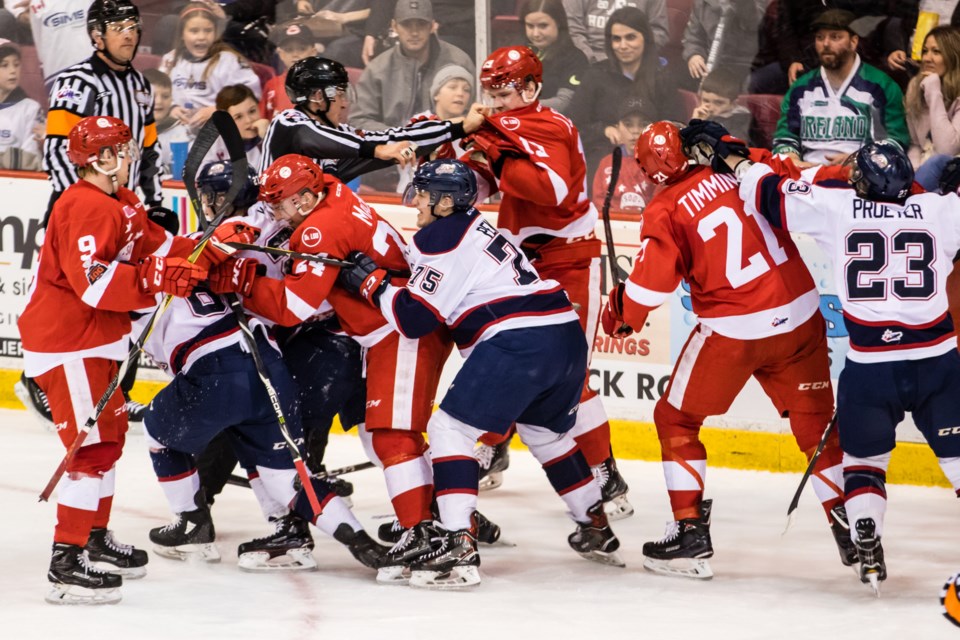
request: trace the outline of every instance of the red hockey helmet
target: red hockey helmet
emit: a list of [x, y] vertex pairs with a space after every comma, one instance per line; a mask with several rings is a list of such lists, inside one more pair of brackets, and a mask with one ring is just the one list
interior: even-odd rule
[[297, 154], [287, 154], [274, 161], [263, 173], [260, 177], [259, 200], [275, 205], [289, 197], [298, 194], [305, 189], [315, 194], [322, 194], [324, 181], [322, 168], [308, 157]]
[[70, 161], [78, 167], [86, 167], [96, 162], [102, 149], [108, 147], [113, 149], [118, 154], [123, 151], [127, 151], [132, 138], [130, 128], [122, 121], [112, 116], [92, 116], [81, 119], [70, 131], [68, 137], [68, 149], [67, 154]]
[[642, 172], [652, 181], [658, 184], [670, 182], [686, 173], [690, 165], [690, 160], [684, 151], [679, 129], [675, 124], [667, 121], [659, 121], [650, 124], [643, 129], [636, 143], [634, 156]]
[[527, 82], [531, 79], [538, 84], [542, 83], [542, 63], [533, 51], [528, 46], [509, 46], [499, 48], [489, 55], [482, 65], [480, 76], [480, 84], [484, 89], [491, 90], [511, 86], [519, 92], [523, 91]]

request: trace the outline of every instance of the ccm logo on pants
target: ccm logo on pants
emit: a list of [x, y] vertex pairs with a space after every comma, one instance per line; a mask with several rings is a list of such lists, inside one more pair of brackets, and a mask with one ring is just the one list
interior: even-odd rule
[[820, 381], [822, 382], [803, 383], [799, 384], [798, 389], [801, 391], [827, 389], [830, 385], [829, 381]]
[[957, 427], [953, 427], [943, 428], [938, 430], [938, 436], [943, 436], [956, 435], [960, 434], [960, 426], [955, 426]]

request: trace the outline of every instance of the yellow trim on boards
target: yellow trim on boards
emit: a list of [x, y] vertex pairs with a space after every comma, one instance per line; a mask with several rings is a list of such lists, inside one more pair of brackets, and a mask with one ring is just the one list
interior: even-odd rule
[[[709, 466], [737, 469], [800, 473], [805, 469], [806, 463], [790, 433], [753, 432], [741, 430], [704, 427], [700, 433], [707, 450]], [[948, 487], [949, 483], [943, 474], [932, 451], [925, 444], [899, 443], [893, 453], [887, 475], [888, 483]], [[660, 461], [660, 451], [654, 425], [650, 423], [611, 419], [611, 436], [617, 459]], [[0, 370], [0, 408], [23, 410], [23, 406], [13, 392], [13, 385], [19, 379], [20, 371]], [[139, 380], [131, 392], [132, 399], [146, 404], [166, 383]], [[523, 448], [515, 437], [512, 447]]]

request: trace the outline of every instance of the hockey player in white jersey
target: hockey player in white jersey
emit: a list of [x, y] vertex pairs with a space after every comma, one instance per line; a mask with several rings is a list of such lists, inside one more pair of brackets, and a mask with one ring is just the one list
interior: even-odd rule
[[960, 496], [960, 357], [951, 309], [957, 310], [956, 274], [960, 248], [960, 197], [955, 193], [910, 195], [914, 171], [905, 153], [893, 143], [868, 143], [853, 158], [849, 188], [823, 187], [775, 174], [770, 167], [728, 154], [722, 128], [712, 122], [685, 129], [685, 144], [710, 146], [741, 179], [740, 193], [750, 213], [763, 215], [774, 226], [810, 235], [831, 260], [851, 346], [838, 384], [838, 426], [844, 457], [844, 484], [846, 508], [860, 562], [860, 578], [879, 594], [879, 584], [887, 575], [881, 543], [886, 505], [885, 474], [895, 443], [895, 429], [909, 410], [955, 490]]
[[514, 421], [520, 438], [542, 464], [550, 482], [566, 504], [578, 528], [567, 538], [571, 547], [586, 558], [623, 567], [618, 551], [619, 541], [609, 527], [599, 488], [581, 451], [569, 433], [574, 424], [586, 365], [586, 340], [569, 299], [557, 281], [541, 280], [524, 255], [472, 207], [477, 197], [476, 178], [467, 165], [455, 160], [435, 160], [420, 166], [408, 190], [407, 200], [417, 206], [419, 231], [413, 237], [407, 256], [413, 274], [404, 287], [391, 286], [389, 274], [360, 252], [351, 255], [357, 266], [340, 271], [340, 284], [372, 303], [401, 334], [411, 338], [428, 334], [442, 323], [448, 326], [465, 362], [427, 426], [441, 523], [432, 534], [432, 548], [412, 562], [411, 587], [458, 588], [479, 584], [476, 510], [479, 466], [472, 454], [476, 442], [485, 432], [504, 434]]

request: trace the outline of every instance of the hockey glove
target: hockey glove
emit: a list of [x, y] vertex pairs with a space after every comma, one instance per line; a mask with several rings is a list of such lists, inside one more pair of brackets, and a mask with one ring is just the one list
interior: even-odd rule
[[251, 295], [256, 278], [261, 275], [265, 275], [265, 267], [255, 259], [249, 258], [230, 258], [211, 270], [208, 280], [208, 284], [211, 292], [217, 294], [236, 293], [246, 297]]
[[508, 157], [527, 157], [525, 153], [519, 149], [510, 141], [501, 137], [494, 131], [482, 128], [474, 133], [465, 137], [462, 143], [471, 153], [479, 153], [484, 155], [487, 162], [496, 177], [500, 177], [504, 160]]
[[162, 227], [172, 235], [176, 236], [179, 232], [180, 225], [178, 215], [172, 210], [162, 206], [154, 206], [147, 210], [148, 219]]
[[196, 285], [207, 277], [207, 270], [182, 258], [150, 255], [139, 265], [138, 282], [140, 291], [145, 294], [153, 294], [162, 293], [180, 297], [186, 297], [190, 295]]
[[623, 312], [623, 306], [624, 284], [618, 284], [615, 288], [610, 291], [607, 302], [601, 314], [601, 322], [604, 332], [608, 335], [615, 338], [621, 338], [629, 336], [634, 332], [632, 328], [624, 323]]
[[699, 153], [709, 160], [713, 170], [718, 173], [732, 173], [733, 171], [726, 162], [726, 158], [733, 156], [745, 159], [749, 159], [749, 149], [743, 141], [731, 135], [723, 125], [707, 120], [692, 119], [687, 127], [683, 128], [680, 132], [681, 139], [689, 155], [694, 156]]
[[239, 221], [233, 221], [229, 220], [220, 224], [210, 237], [197, 260], [198, 264], [210, 269], [222, 263], [234, 254], [237, 250], [227, 245], [232, 242], [249, 244], [254, 242], [259, 235], [259, 229]]
[[387, 271], [379, 267], [370, 257], [359, 251], [353, 251], [347, 255], [347, 260], [353, 262], [355, 266], [341, 268], [338, 278], [338, 283], [349, 292], [359, 295], [374, 307], [378, 307], [379, 298], [386, 286], [390, 280], [390, 276]]
[[960, 157], [955, 157], [947, 162], [941, 174], [938, 187], [941, 195], [945, 195], [949, 193], [956, 193], [960, 187]]

